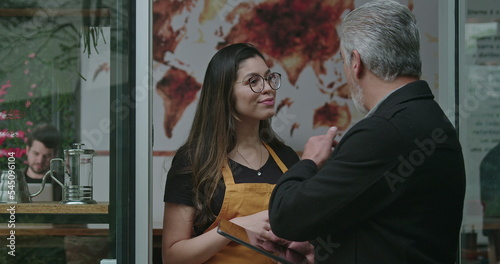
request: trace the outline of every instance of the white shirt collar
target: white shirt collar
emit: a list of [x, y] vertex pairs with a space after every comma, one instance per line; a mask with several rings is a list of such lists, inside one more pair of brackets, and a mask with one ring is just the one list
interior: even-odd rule
[[383, 102], [384, 101], [393, 93], [401, 88], [406, 85], [403, 85], [394, 90], [390, 92], [383, 98], [368, 112], [365, 117], [369, 117], [373, 115], [373, 114]]

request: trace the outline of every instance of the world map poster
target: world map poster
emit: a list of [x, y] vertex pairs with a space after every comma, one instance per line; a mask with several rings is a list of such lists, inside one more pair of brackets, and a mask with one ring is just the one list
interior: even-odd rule
[[[154, 157], [154, 172], [159, 193], [163, 193], [166, 174], [172, 156], [185, 140], [190, 129], [207, 65], [214, 54], [220, 49], [232, 43], [246, 42], [254, 45], [265, 55], [269, 68], [282, 74], [282, 87], [277, 91], [276, 100], [277, 114], [272, 120], [272, 127], [282, 139], [297, 152], [301, 152], [305, 143], [310, 136], [325, 133], [328, 127], [335, 125], [341, 130], [340, 136], [364, 116], [354, 108], [343, 73], [339, 47], [338, 29], [344, 16], [356, 7], [368, 1], [342, 0], [271, 0], [249, 1], [227, 0], [155, 0], [153, 4], [153, 89]], [[438, 0], [401, 0], [400, 2], [408, 6], [416, 16], [420, 28], [423, 69], [422, 78], [428, 81], [436, 96], [438, 95]]]

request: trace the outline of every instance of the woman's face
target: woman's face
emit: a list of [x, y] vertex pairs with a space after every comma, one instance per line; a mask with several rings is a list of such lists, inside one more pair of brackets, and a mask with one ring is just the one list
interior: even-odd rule
[[263, 59], [258, 56], [256, 56], [241, 62], [237, 75], [236, 83], [234, 87], [234, 93], [236, 104], [235, 108], [239, 118], [243, 121], [259, 121], [268, 119], [275, 115], [275, 107], [276, 90], [272, 89], [267, 81], [264, 81], [264, 89], [259, 93], [253, 92], [248, 81], [247, 80], [252, 76], [259, 75], [266, 78], [271, 72]]

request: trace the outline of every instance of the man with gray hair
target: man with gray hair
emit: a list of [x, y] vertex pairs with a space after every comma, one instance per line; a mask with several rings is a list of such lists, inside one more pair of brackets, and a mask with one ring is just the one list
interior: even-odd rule
[[367, 115], [351, 128], [337, 144], [334, 139], [338, 130], [332, 126], [325, 135], [311, 137], [305, 145], [302, 160], [289, 169], [279, 180], [273, 192], [269, 206], [271, 228], [276, 235], [289, 240], [302, 241], [310, 240], [315, 246], [315, 258], [317, 263], [350, 263], [363, 264], [384, 263], [413, 264], [434, 263], [452, 263], [456, 262], [465, 191], [465, 171], [462, 151], [455, 129], [435, 100], [427, 82], [420, 80], [421, 68], [419, 34], [415, 17], [406, 6], [390, 0], [368, 2], [349, 13], [344, 19], [340, 33], [340, 49], [344, 64], [344, 72], [356, 107]]

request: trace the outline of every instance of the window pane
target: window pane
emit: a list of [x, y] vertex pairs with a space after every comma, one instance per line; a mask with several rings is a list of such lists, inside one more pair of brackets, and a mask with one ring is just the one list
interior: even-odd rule
[[468, 179], [462, 234], [462, 263], [499, 263], [500, 227], [500, 101], [500, 29], [498, 22], [500, 17], [500, 3], [496, 1], [466, 1], [463, 45], [465, 66], [460, 84], [459, 116], [461, 140], [463, 145]]
[[[65, 154], [70, 149], [75, 149], [74, 143], [83, 143], [82, 149], [92, 149], [95, 153], [89, 160], [93, 183], [78, 182], [78, 186], [88, 185], [92, 187], [92, 197], [88, 200], [80, 200], [85, 203], [95, 200], [96, 204], [88, 205], [60, 204], [61, 199], [67, 203], [75, 197], [67, 198], [70, 192], [68, 177], [62, 165], [53, 165], [54, 174], [60, 175], [61, 186], [48, 174], [45, 190], [29, 203], [25, 201], [10, 205], [7, 200], [0, 203], [3, 212], [12, 207], [12, 214], [0, 214], [0, 237], [4, 242], [15, 232], [11, 248], [3, 246], [0, 250], [0, 263], [69, 263], [73, 260], [87, 260], [95, 264], [103, 258], [117, 258], [114, 227], [129, 220], [115, 218], [116, 208], [109, 208], [109, 204], [116, 205], [110, 192], [121, 194], [122, 190], [109, 183], [115, 179], [116, 169], [111, 169], [111, 159], [120, 164], [131, 164], [126, 156], [117, 162], [115, 156], [123, 151], [111, 149], [110, 135], [132, 137], [123, 128], [112, 123], [111, 113], [123, 113], [122, 121], [133, 116], [134, 105], [130, 100], [121, 104], [111, 102], [111, 87], [128, 86], [127, 62], [129, 54], [128, 45], [129, 9], [126, 1], [23, 1], [5, 0], [0, 3], [0, 114], [0, 161], [2, 166], [12, 162], [12, 168], [20, 178], [16, 183], [18, 188], [27, 185], [32, 195], [40, 188], [43, 180], [36, 178], [30, 179], [28, 152], [28, 137], [37, 125], [46, 123], [55, 127], [62, 138], [54, 158], [44, 155], [47, 166], [52, 158], [70, 159]], [[131, 205], [119, 203], [121, 213]], [[40, 175], [44, 176], [49, 167], [40, 170]], [[45, 146], [51, 153], [54, 148]], [[14, 189], [20, 194], [22, 189]]]

